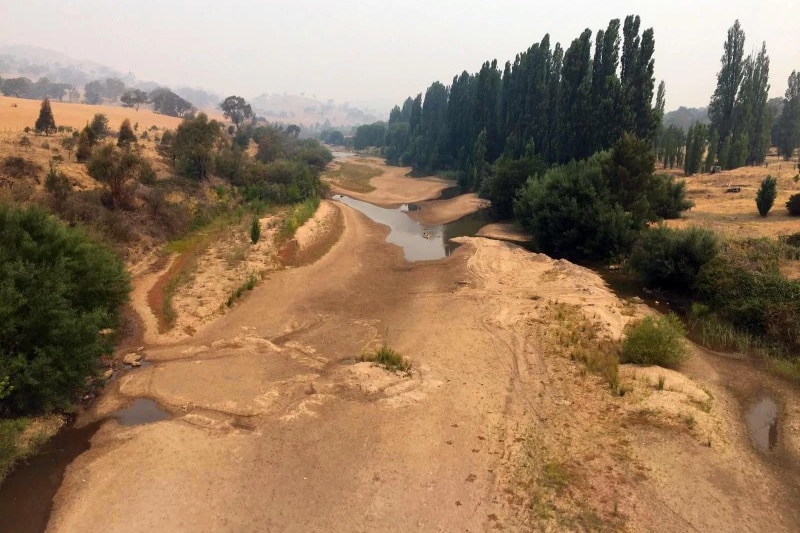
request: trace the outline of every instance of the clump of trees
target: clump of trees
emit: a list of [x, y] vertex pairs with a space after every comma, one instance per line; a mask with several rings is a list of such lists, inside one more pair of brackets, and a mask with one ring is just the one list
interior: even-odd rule
[[514, 211], [521, 224], [533, 235], [537, 245], [542, 251], [551, 255], [576, 259], [611, 259], [628, 254], [637, 238], [650, 222], [676, 217], [693, 204], [685, 200], [683, 184], [669, 177], [653, 175], [655, 157], [648, 143], [625, 134], [614, 146], [610, 152], [600, 152], [588, 159], [554, 167], [542, 175], [529, 178], [514, 203]]
[[76, 392], [86, 385], [86, 378], [96, 373], [98, 357], [110, 350], [109, 338], [101, 333], [106, 328], [115, 327], [119, 306], [128, 298], [129, 280], [122, 263], [110, 249], [89, 239], [81, 230], [67, 226], [36, 207], [21, 208], [0, 204], [0, 295], [0, 381], [7, 382], [5, 397], [0, 398], [0, 415], [65, 407], [73, 400]]
[[752, 54], [744, 59], [745, 33], [737, 19], [728, 32], [717, 80], [717, 86], [709, 104], [710, 131], [713, 142], [711, 148], [717, 159], [716, 163], [724, 169], [732, 169], [748, 165], [764, 163], [770, 143], [772, 124], [772, 116], [768, 107], [769, 75], [770, 60], [764, 42], [755, 58]]
[[427, 90], [392, 110], [388, 122], [359, 127], [354, 138], [354, 147], [381, 146], [390, 163], [414, 166], [417, 171], [455, 170], [460, 173], [462, 187], [477, 190], [484, 165], [491, 165], [502, 155], [515, 160], [526, 154], [539, 157], [548, 165], [584, 159], [598, 151], [607, 150], [626, 132], [650, 142], [656, 137], [666, 91], [662, 85], [656, 95], [653, 58], [655, 43], [653, 29], [642, 30], [639, 16], [629, 16], [622, 22], [616, 18], [592, 40], [592, 31], [586, 30], [565, 49], [559, 44], [551, 45], [549, 35], [501, 67], [496, 61], [486, 61], [476, 74], [461, 73], [448, 86], [436, 81]]
[[781, 114], [777, 121], [776, 128], [776, 142], [779, 153], [785, 160], [789, 160], [793, 155], [797, 147], [800, 146], [800, 73], [793, 71], [789, 77], [788, 81], [788, 85], [783, 102]]

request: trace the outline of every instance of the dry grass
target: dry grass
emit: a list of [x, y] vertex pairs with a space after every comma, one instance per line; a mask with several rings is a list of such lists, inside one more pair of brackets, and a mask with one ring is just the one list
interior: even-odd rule
[[556, 342], [566, 356], [585, 365], [588, 370], [602, 377], [609, 385], [615, 394], [623, 395], [626, 389], [619, 384], [619, 362], [620, 342], [615, 340], [600, 337], [598, 326], [583, 315], [577, 306], [557, 302], [548, 304], [547, 311], [552, 324], [557, 328], [555, 334]]
[[330, 180], [337, 186], [350, 191], [362, 193], [368, 193], [374, 191], [375, 187], [370, 184], [370, 179], [382, 175], [382, 170], [378, 168], [361, 164], [347, 162], [343, 162], [338, 169], [329, 171], [325, 177]]
[[[715, 174], [702, 174], [686, 179], [688, 198], [695, 202], [695, 207], [686, 213], [681, 220], [668, 221], [669, 225], [675, 227], [698, 226], [710, 229], [722, 235], [735, 238], [760, 237], [775, 237], [779, 235], [793, 233], [798, 230], [798, 218], [789, 216], [785, 204], [792, 194], [800, 193], [800, 183], [793, 180], [798, 172], [795, 162], [786, 162], [774, 156], [769, 156], [767, 166], [745, 167]], [[778, 196], [771, 211], [767, 217], [760, 217], [755, 204], [755, 196], [761, 182], [768, 174], [778, 179]], [[740, 187], [741, 191], [737, 193], [724, 193], [727, 187]]]

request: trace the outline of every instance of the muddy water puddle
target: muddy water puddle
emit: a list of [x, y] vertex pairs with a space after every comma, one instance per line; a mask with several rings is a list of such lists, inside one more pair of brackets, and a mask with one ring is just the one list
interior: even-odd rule
[[170, 418], [170, 414], [160, 408], [154, 400], [140, 398], [135, 400], [131, 406], [118, 410], [112, 415], [121, 426], [135, 426], [152, 423]]
[[[0, 533], [39, 533], [45, 531], [49, 518], [53, 498], [61, 484], [65, 470], [73, 460], [90, 448], [92, 436], [109, 419], [103, 419], [81, 427], [69, 426], [63, 429], [45, 445], [38, 454], [15, 468], [0, 485]], [[152, 423], [169, 418], [170, 414], [160, 408], [155, 401], [147, 399], [137, 399], [130, 406], [114, 412], [109, 418], [116, 419], [119, 424], [129, 427]]]
[[416, 204], [409, 204], [393, 209], [382, 208], [369, 203], [341, 195], [336, 195], [332, 198], [359, 211], [375, 222], [388, 226], [391, 231], [386, 241], [402, 247], [406, 261], [436, 260], [449, 256], [459, 244], [450, 241], [455, 237], [474, 236], [480, 228], [489, 222], [488, 215], [482, 210], [447, 224], [441, 225], [425, 225], [411, 218], [407, 213], [421, 208]]
[[777, 403], [771, 397], [762, 397], [751, 406], [746, 415], [746, 419], [750, 432], [753, 443], [759, 451], [763, 453], [771, 451], [777, 446], [778, 442], [779, 411]]

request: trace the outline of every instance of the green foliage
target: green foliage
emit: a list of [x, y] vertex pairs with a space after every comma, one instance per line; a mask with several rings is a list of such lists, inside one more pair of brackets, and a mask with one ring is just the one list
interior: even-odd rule
[[694, 289], [694, 283], [701, 268], [718, 255], [719, 249], [718, 239], [712, 232], [701, 228], [693, 227], [683, 230], [669, 228], [665, 226], [658, 226], [643, 232], [638, 239], [629, 259], [629, 265], [646, 287], [664, 289], [680, 294], [691, 294]]
[[44, 98], [42, 102], [39, 115], [35, 123], [35, 130], [38, 132], [43, 132], [47, 135], [53, 133], [57, 130], [49, 99], [50, 98]]
[[[19, 418], [15, 419], [0, 419], [0, 483], [14, 466], [14, 463], [24, 455], [18, 444], [19, 439], [29, 422], [27, 418]], [[2, 396], [0, 396], [0, 401], [2, 400]]]
[[759, 214], [763, 217], [766, 217], [772, 207], [777, 196], [777, 180], [771, 176], [767, 176], [762, 182], [756, 196], [756, 203]]
[[87, 125], [81, 132], [77, 140], [76, 159], [79, 162], [84, 162], [88, 160], [91, 155], [92, 149], [96, 141], [96, 137], [91, 129]]
[[800, 216], [800, 194], [793, 194], [786, 203], [786, 207], [788, 211], [791, 216]]
[[70, 402], [75, 391], [84, 386], [86, 378], [95, 372], [98, 357], [109, 351], [108, 339], [99, 333], [102, 329], [116, 326], [116, 310], [128, 298], [129, 280], [122, 263], [110, 249], [89, 240], [81, 230], [68, 227], [35, 207], [21, 209], [3, 205], [0, 209], [0, 301], [0, 375], [8, 376], [11, 389], [7, 398], [0, 400], [0, 412], [20, 412], [64, 406]]
[[680, 218], [683, 212], [694, 207], [694, 203], [685, 198], [686, 192], [686, 185], [684, 181], [677, 181], [673, 176], [663, 174], [659, 175], [654, 175], [649, 185], [648, 196], [648, 205], [652, 208], [651, 219], [660, 219], [667, 220]]
[[306, 221], [312, 217], [318, 208], [320, 201], [318, 197], [313, 197], [292, 207], [283, 222], [279, 237], [283, 239], [290, 238]]
[[547, 254], [578, 259], [595, 258], [606, 259], [625, 253], [634, 242], [636, 225], [630, 213], [625, 212], [619, 204], [613, 202], [608, 182], [603, 174], [599, 156], [587, 161], [573, 162], [550, 170], [540, 179], [530, 179], [520, 193], [514, 204], [514, 211], [524, 228], [532, 234], [538, 247]]
[[137, 177], [141, 167], [141, 158], [137, 155], [128, 151], [118, 149], [114, 145], [107, 143], [95, 150], [87, 164], [87, 171], [92, 177], [108, 186], [112, 207], [116, 209], [129, 207], [134, 184], [130, 183]]
[[706, 125], [698, 122], [688, 129], [686, 140], [686, 153], [684, 165], [684, 171], [687, 176], [691, 176], [702, 171], [703, 154], [706, 152], [707, 143], [708, 129]]
[[246, 101], [245, 99], [239, 96], [228, 96], [220, 105], [220, 109], [222, 109], [224, 117], [229, 119], [234, 123], [237, 133], [240, 129], [240, 126], [245, 120], [253, 118], [254, 114], [250, 105]]
[[146, 103], [148, 99], [147, 93], [138, 89], [129, 89], [120, 97], [120, 101], [121, 101], [124, 107], [134, 108], [138, 111], [140, 105]]
[[192, 104], [168, 89], [164, 88], [157, 88], [149, 93], [148, 98], [152, 102], [154, 111], [161, 114], [176, 117], [189, 118], [196, 110]]
[[76, 147], [77, 143], [77, 137], [66, 137], [61, 140], [61, 147], [68, 152], [70, 159], [72, 154]]
[[261, 235], [260, 221], [259, 221], [258, 217], [254, 217], [250, 229], [250, 235], [252, 244], [257, 244], [260, 239]]
[[787, 161], [792, 158], [795, 150], [800, 144], [800, 72], [793, 71], [789, 77], [782, 110], [776, 125], [776, 142], [779, 154]]
[[88, 127], [94, 135], [94, 139], [92, 139], [93, 145], [99, 139], [105, 138], [109, 131], [109, 122], [107, 116], [101, 113], [94, 114], [94, 116]]
[[734, 24], [728, 31], [717, 79], [717, 87], [710, 101], [708, 113], [711, 123], [712, 138], [718, 145], [710, 150], [716, 154], [720, 165], [727, 170], [749, 164], [761, 164], [765, 159], [770, 141], [769, 137], [772, 124], [772, 118], [768, 108], [769, 74], [769, 60], [764, 43], [756, 56], [750, 55], [744, 60], [745, 34], [738, 20]]
[[[622, 26], [619, 19], [610, 20], [607, 29], [597, 32], [593, 54], [592, 31], [586, 30], [564, 50], [560, 44], [553, 46], [548, 35], [503, 66], [496, 61], [485, 61], [473, 75], [463, 71], [447, 84], [434, 82], [425, 92], [409, 98], [391, 111], [388, 123], [381, 122], [359, 128], [354, 139], [355, 148], [370, 146], [382, 147], [389, 163], [410, 165], [418, 172], [452, 170], [462, 172], [462, 187], [473, 189], [480, 188], [484, 161], [490, 165], [503, 155], [510, 159], [538, 156], [548, 165], [583, 159], [598, 151], [607, 150], [627, 131], [648, 143], [655, 139], [663, 112], [664, 93], [663, 89], [653, 108], [655, 39], [652, 29], [642, 29], [639, 16], [628, 16]], [[475, 158], [475, 146], [485, 146], [485, 156]], [[479, 144], [479, 137], [485, 130], [485, 137]]]
[[206, 178], [214, 169], [215, 154], [222, 136], [221, 124], [215, 120], [209, 120], [205, 113], [201, 113], [194, 118], [186, 118], [177, 128], [172, 147], [178, 171], [184, 176], [198, 180]]
[[481, 196], [491, 201], [491, 214], [498, 219], [508, 219], [513, 217], [513, 202], [517, 193], [525, 184], [528, 179], [543, 174], [547, 169], [545, 164], [539, 157], [529, 157], [518, 159], [513, 159], [506, 157], [501, 157], [494, 165], [490, 176], [485, 182], [481, 192]]
[[47, 191], [51, 193], [59, 204], [64, 201], [72, 190], [72, 186], [67, 176], [63, 172], [57, 171], [55, 163], [51, 161], [50, 168], [45, 180], [45, 187]]
[[125, 119], [122, 123], [120, 127], [117, 144], [118, 147], [126, 149], [129, 149], [131, 145], [137, 142], [136, 136], [134, 132], [129, 119]]
[[409, 372], [411, 369], [411, 363], [399, 353], [385, 343], [371, 354], [362, 354], [361, 359], [363, 361], [373, 362], [391, 371]]
[[720, 320], [729, 323], [738, 330], [763, 339], [768, 343], [780, 346], [788, 353], [796, 353], [800, 345], [800, 281], [786, 279], [780, 272], [779, 267], [782, 251], [774, 242], [761, 239], [738, 243], [728, 243], [723, 252], [700, 269], [696, 283], [699, 298], [708, 304]]
[[658, 317], [648, 316], [638, 324], [629, 326], [626, 337], [623, 342], [620, 357], [620, 362], [649, 365], [657, 365], [665, 367], [673, 367], [678, 365], [688, 358], [689, 352], [684, 340], [685, 331], [682, 322], [673, 314]]

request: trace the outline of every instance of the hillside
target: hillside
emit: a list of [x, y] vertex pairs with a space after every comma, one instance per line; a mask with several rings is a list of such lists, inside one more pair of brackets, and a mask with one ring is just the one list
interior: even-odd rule
[[271, 122], [292, 123], [315, 129], [320, 129], [326, 126], [343, 128], [376, 121], [383, 118], [369, 110], [364, 110], [350, 106], [346, 103], [337, 104], [332, 100], [324, 102], [315, 97], [281, 94], [263, 94], [252, 99], [251, 104], [254, 110]]

